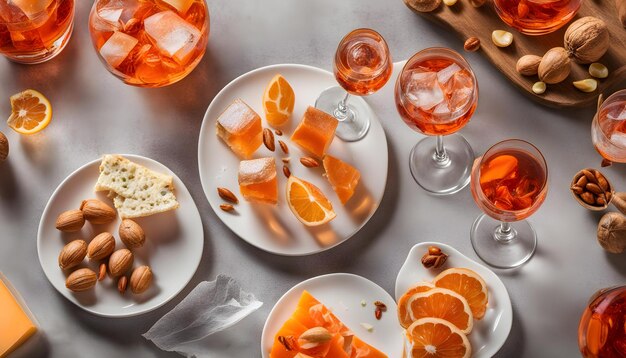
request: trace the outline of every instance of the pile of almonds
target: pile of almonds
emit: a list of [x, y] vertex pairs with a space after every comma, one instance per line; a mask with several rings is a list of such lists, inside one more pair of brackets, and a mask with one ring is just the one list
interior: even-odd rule
[[[129, 249], [141, 248], [145, 242], [145, 232], [134, 220], [124, 219], [120, 224], [118, 233], [121, 240], [127, 248], [115, 250], [116, 244], [115, 239], [111, 233], [103, 232], [95, 236], [88, 244], [83, 240], [74, 240], [65, 245], [59, 254], [58, 261], [59, 267], [63, 270], [75, 269], [68, 276], [66, 280], [66, 287], [73, 292], [85, 291], [94, 288], [97, 281], [101, 281], [106, 278], [107, 268], [110, 276], [117, 281], [118, 290], [123, 295], [129, 285], [132, 292], [138, 294], [145, 292], [151, 285], [153, 276], [151, 268], [146, 265], [133, 269], [129, 279], [126, 275], [132, 268], [134, 260], [134, 255]], [[114, 209], [102, 201], [95, 199], [89, 199], [82, 202], [80, 209], [66, 211], [60, 214], [56, 221], [56, 229], [65, 232], [76, 232], [81, 230], [86, 221], [98, 225], [111, 223], [117, 216]], [[97, 273], [88, 268], [75, 268], [82, 264], [85, 258], [92, 262], [99, 262]]]
[[606, 208], [611, 200], [612, 199], [613, 191], [603, 174], [596, 170], [592, 169], [584, 169], [575, 175], [571, 188], [572, 193], [581, 201], [593, 207]]

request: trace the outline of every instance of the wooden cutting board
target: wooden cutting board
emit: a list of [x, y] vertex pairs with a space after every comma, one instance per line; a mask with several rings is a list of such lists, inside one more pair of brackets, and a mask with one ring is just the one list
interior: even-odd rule
[[[506, 76], [525, 93], [542, 104], [554, 107], [582, 107], [595, 105], [599, 94], [626, 80], [626, 30], [621, 25], [617, 16], [614, 0], [583, 0], [582, 5], [575, 19], [586, 16], [594, 16], [606, 22], [611, 36], [611, 45], [608, 51], [599, 61], [609, 68], [609, 78], [599, 80], [598, 89], [591, 93], [581, 92], [572, 85], [573, 81], [591, 77], [588, 73], [588, 65], [580, 65], [573, 63], [570, 76], [560, 84], [550, 85], [543, 95], [535, 95], [530, 88], [538, 80], [537, 76], [520, 76], [515, 69], [517, 60], [522, 56], [528, 54], [542, 55], [551, 48], [563, 45], [563, 38], [567, 25], [555, 32], [547, 35], [537, 36], [524, 35], [509, 27], [501, 21], [490, 0], [481, 7], [475, 8], [469, 4], [468, 0], [460, 0], [451, 7], [441, 4], [438, 9], [428, 13], [420, 12], [411, 7], [409, 0], [404, 0], [408, 7], [418, 14], [452, 29], [464, 41], [473, 35], [481, 40], [481, 52]], [[506, 48], [498, 48], [491, 40], [491, 32], [498, 29], [507, 30], [514, 34], [513, 44]]]

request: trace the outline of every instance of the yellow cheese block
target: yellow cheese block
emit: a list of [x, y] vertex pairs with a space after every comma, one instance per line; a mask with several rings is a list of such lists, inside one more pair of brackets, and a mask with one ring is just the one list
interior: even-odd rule
[[37, 327], [26, 312], [22, 306], [18, 301], [0, 275], [0, 358], [6, 357], [13, 351], [19, 347], [35, 333], [37, 332]]

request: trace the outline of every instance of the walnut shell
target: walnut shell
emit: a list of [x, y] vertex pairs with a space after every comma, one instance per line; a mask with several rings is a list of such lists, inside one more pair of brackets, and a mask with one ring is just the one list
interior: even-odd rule
[[540, 80], [548, 84], [555, 84], [563, 81], [569, 76], [571, 69], [571, 62], [565, 49], [561, 47], [556, 47], [549, 50], [542, 58], [538, 67], [538, 73]]
[[516, 67], [517, 72], [524, 76], [532, 76], [537, 75], [538, 71], [539, 65], [542, 59], [542, 57], [534, 55], [525, 55], [520, 58], [517, 62]]
[[405, 4], [410, 8], [415, 10], [419, 12], [430, 12], [438, 8], [443, 0], [404, 0]]
[[615, 212], [609, 212], [602, 217], [599, 223], [597, 231], [597, 237], [599, 244], [607, 251], [613, 253], [621, 253], [626, 251], [626, 217], [619, 213]]
[[580, 19], [572, 23], [567, 29], [564, 36], [564, 45], [570, 57], [576, 62], [582, 64], [586, 64], [594, 62], [600, 59], [606, 52], [609, 48], [610, 42], [610, 37], [608, 29], [604, 21], [594, 17], [588, 16]]
[[9, 143], [7, 137], [3, 134], [5, 133], [0, 132], [0, 163], [6, 160], [8, 156], [9, 152]]

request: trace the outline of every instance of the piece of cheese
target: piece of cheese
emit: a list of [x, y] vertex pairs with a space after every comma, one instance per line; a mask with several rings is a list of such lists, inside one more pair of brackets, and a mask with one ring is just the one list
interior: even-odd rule
[[33, 335], [37, 332], [37, 327], [5, 283], [0, 276], [0, 357], [5, 357], [19, 347]]

